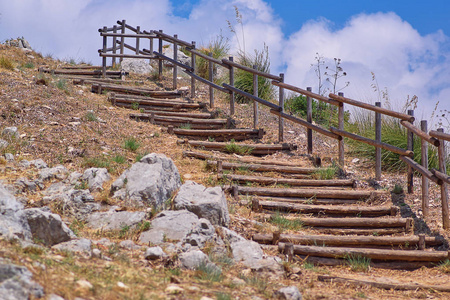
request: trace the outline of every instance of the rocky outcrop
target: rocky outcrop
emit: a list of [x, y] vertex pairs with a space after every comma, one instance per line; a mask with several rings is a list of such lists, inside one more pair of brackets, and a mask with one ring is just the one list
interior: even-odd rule
[[288, 286], [290, 287], [286, 287], [282, 288], [274, 293], [274, 297], [277, 299], [288, 300], [302, 300], [302, 295], [296, 286]]
[[44, 295], [43, 287], [31, 280], [32, 278], [32, 273], [25, 267], [20, 266], [12, 264], [6, 264], [2, 263], [0, 266], [0, 299], [5, 300], [30, 299], [42, 298]]
[[181, 179], [177, 168], [174, 164], [172, 160], [161, 154], [152, 153], [144, 157], [137, 163], [133, 164], [131, 168], [127, 170], [112, 184], [111, 191], [115, 197], [125, 200], [129, 200], [133, 204], [140, 206], [145, 205], [159, 207], [163, 205], [181, 185]]
[[117, 212], [112, 210], [105, 212], [96, 212], [91, 214], [87, 216], [86, 221], [88, 226], [94, 229], [111, 230], [118, 230], [124, 228], [125, 226], [132, 227], [145, 220], [146, 216], [146, 213], [137, 211], [136, 212], [122, 211]]
[[228, 226], [230, 221], [226, 198], [224, 193], [221, 187], [212, 187], [208, 188], [192, 181], [188, 181], [182, 185], [177, 195], [174, 200], [174, 205], [176, 209], [186, 209], [196, 214], [200, 218], [208, 219], [213, 225]]
[[103, 184], [111, 179], [111, 177], [108, 172], [106, 168], [90, 168], [86, 170], [82, 176], [82, 181], [83, 179], [86, 183], [87, 181], [88, 187], [90, 192], [99, 192], [103, 190]]
[[148, 74], [152, 72], [153, 72], [153, 67], [149, 64], [149, 60], [143, 59], [136, 59], [124, 58], [122, 62], [121, 61], [121, 66], [122, 70], [130, 73], [143, 74]]
[[23, 210], [23, 206], [21, 203], [17, 202], [15, 197], [8, 191], [4, 185], [0, 181], [0, 235], [10, 238], [31, 239], [32, 235], [28, 223], [26, 216]]

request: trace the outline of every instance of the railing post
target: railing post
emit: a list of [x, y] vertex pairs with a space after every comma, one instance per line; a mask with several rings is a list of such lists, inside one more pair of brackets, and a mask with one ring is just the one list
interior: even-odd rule
[[[159, 58], [158, 61], [158, 75], [160, 80], [162, 79], [163, 67], [163, 62], [161, 58]], [[163, 40], [161, 36], [159, 38], [158, 52], [161, 54], [163, 54]], [[164, 31], [160, 30], [158, 31], [161, 33]]]
[[[339, 151], [339, 164], [341, 168], [343, 168], [345, 164], [345, 158], [344, 139], [342, 139], [338, 141]], [[338, 107], [338, 129], [340, 130], [344, 130], [344, 103], [340, 102], [340, 103]], [[340, 92], [337, 94], [342, 97], [344, 96], [344, 93]]]
[[[429, 216], [429, 181], [427, 176], [422, 175], [422, 207], [423, 217], [426, 218]], [[425, 139], [421, 139], [421, 159], [422, 165], [423, 167], [428, 169], [428, 144], [426, 140]], [[422, 120], [421, 123], [421, 130], [426, 133], [428, 132], [427, 124], [427, 120]]]
[[[283, 117], [279, 116], [279, 141], [280, 143], [284, 141], [284, 121]], [[279, 105], [281, 108], [281, 112], [284, 112], [284, 88], [280, 87], [279, 90]], [[280, 78], [281, 78], [280, 82], [283, 83], [284, 83], [284, 73], [280, 73]]]
[[[254, 99], [253, 101], [253, 105], [254, 117], [253, 127], [255, 130], [258, 126], [259, 117], [258, 104]], [[258, 97], [259, 93], [258, 92], [259, 87], [258, 86], [258, 76], [257, 74], [253, 74], [253, 95], [257, 97]], [[257, 65], [253, 65], [253, 69], [257, 70]]]
[[[211, 61], [209, 61], [209, 81], [212, 82], [213, 82], [214, 78], [214, 63]], [[214, 90], [212, 86], [209, 87], [210, 101], [210, 108], [214, 108]], [[213, 56], [212, 52], [210, 52], [209, 55], [212, 59]]]
[[[230, 115], [234, 115], [235, 111], [235, 95], [233, 91], [230, 94]], [[233, 66], [230, 66], [229, 74], [230, 80], [230, 86], [234, 87], [234, 70]], [[229, 59], [232, 63], [233, 61], [233, 56], [230, 56]]]
[[[414, 188], [413, 187], [414, 183], [413, 182], [414, 178], [413, 177], [414, 171], [412, 167], [408, 165], [407, 184], [408, 193], [410, 194], [413, 193]], [[412, 131], [408, 130], [407, 133], [407, 150], [414, 151], [414, 135]], [[414, 116], [414, 110], [408, 110], [408, 115], [413, 116]]]
[[[448, 186], [446, 182], [442, 182], [444, 183], [441, 186], [441, 198], [442, 208], [443, 228], [446, 230], [450, 228], [449, 213], [448, 196], [449, 198], [448, 191]], [[446, 174], [446, 159], [445, 140], [441, 138], [440, 142], [440, 146], [438, 148], [439, 167], [439, 171], [445, 174]], [[443, 128], [438, 128], [440, 129], [437, 129], [438, 132], [444, 132]]]
[[[177, 88], [177, 70], [178, 70], [176, 65], [174, 65], [173, 68], [173, 89], [176, 90]], [[177, 61], [178, 55], [178, 47], [176, 42], [173, 42], [173, 58], [176, 62]], [[178, 37], [177, 33], [176, 35], [175, 33], [174, 38], [177, 39]]]
[[[196, 57], [194, 53], [191, 53], [191, 66], [193, 70], [193, 71], [191, 72], [195, 74], [196, 68]], [[191, 77], [191, 98], [194, 99], [195, 97], [195, 78], [193, 77]], [[195, 49], [196, 45], [196, 42], [194, 41], [192, 41], [192, 49]]]
[[[377, 147], [375, 147], [375, 179], [379, 181], [380, 179], [381, 181], [381, 148]], [[375, 114], [375, 140], [380, 143], [381, 143], [381, 134], [382, 118], [381, 113], [377, 112]], [[381, 107], [381, 102], [377, 102], [376, 101], [375, 106], [380, 107]]]
[[[121, 55], [125, 54], [124, 53], [124, 48], [125, 38], [123, 37], [121, 37], [120, 52]], [[125, 24], [126, 24], [126, 20], [122, 20], [122, 24], [121, 33], [124, 34], [125, 34], [126, 29]], [[123, 57], [122, 58], [121, 56], [119, 60], [121, 64], [123, 60]]]
[[[308, 96], [306, 97], [307, 105], [307, 122], [311, 124], [312, 124], [312, 98]], [[311, 155], [313, 151], [312, 131], [312, 129], [307, 129], [307, 153]], [[311, 87], [307, 87], [307, 91], [311, 92], [312, 90], [312, 88]]]
[[[136, 55], [139, 55], [140, 39], [139, 37], [136, 37]], [[137, 31], [138, 36], [140, 33], [140, 26], [138, 26], [136, 27]]]
[[[102, 75], [104, 79], [106, 76], [106, 71], [107, 57], [105, 56], [103, 56], [102, 61]], [[107, 50], [107, 36], [103, 36], [103, 46], [102, 53], [105, 54], [106, 54]], [[105, 25], [103, 28], [103, 33], [105, 33], [107, 32], [107, 28]]]
[[[117, 52], [117, 37], [113, 37], [113, 51], [112, 49], [113, 54], [116, 54]], [[113, 57], [112, 60], [112, 67], [115, 68], [116, 66], [116, 57]], [[117, 27], [115, 24], [113, 27], [113, 33], [117, 33]]]

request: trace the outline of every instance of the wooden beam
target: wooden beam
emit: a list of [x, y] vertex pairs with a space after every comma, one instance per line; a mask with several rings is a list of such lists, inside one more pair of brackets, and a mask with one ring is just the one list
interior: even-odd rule
[[415, 170], [422, 174], [424, 176], [425, 176], [433, 181], [439, 185], [441, 185], [443, 181], [436, 176], [430, 171], [424, 167], [413, 160], [411, 158], [403, 156], [398, 157], [404, 162]]
[[422, 139], [426, 140], [429, 143], [437, 147], [439, 147], [440, 143], [438, 139], [434, 137], [431, 136], [425, 132], [417, 128], [412, 124], [407, 121], [401, 120], [400, 123], [409, 130], [411, 131]]
[[256, 75], [271, 79], [279, 81], [281, 81], [281, 77], [267, 73], [247, 67], [227, 59], [222, 59], [222, 62], [227, 65], [241, 69], [248, 72], [252, 74], [256, 74]]
[[[253, 164], [231, 163], [227, 162], [223, 162], [223, 169], [237, 169], [241, 168], [247, 170], [259, 172], [276, 172], [294, 174], [311, 174], [318, 170], [314, 168], [307, 168], [287, 166], [277, 165]], [[281, 145], [265, 145], [255, 144], [260, 146], [257, 147], [264, 150], [267, 149], [273, 150], [271, 149], [284, 150], [289, 149], [289, 147], [285, 147]], [[212, 161], [208, 160], [207, 163], [209, 165], [216, 165], [217, 163], [216, 161]], [[252, 145], [247, 145], [247, 147], [252, 147]]]

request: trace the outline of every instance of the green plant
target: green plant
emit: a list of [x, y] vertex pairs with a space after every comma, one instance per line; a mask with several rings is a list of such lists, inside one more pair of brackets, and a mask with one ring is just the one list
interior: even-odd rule
[[181, 124], [180, 127], [180, 129], [188, 129], [188, 130], [192, 128], [192, 124], [188, 123], [184, 123], [186, 124]]
[[267, 289], [268, 285], [267, 281], [264, 279], [256, 275], [250, 276], [246, 276], [240, 273], [239, 278], [243, 280], [248, 284], [254, 286], [257, 290], [257, 291], [262, 293]]
[[123, 238], [123, 237], [127, 236], [130, 230], [130, 226], [128, 225], [122, 225], [119, 233], [119, 238]]
[[77, 219], [74, 219], [70, 225], [69, 224], [69, 228], [73, 231], [76, 236], [79, 236], [79, 231], [83, 229], [85, 225], [85, 222], [81, 221]]
[[56, 83], [56, 87], [61, 90], [66, 91], [67, 91], [67, 81], [64, 79], [59, 79]]
[[139, 102], [135, 102], [131, 104], [131, 109], [134, 110], [139, 110]]
[[450, 273], [450, 261], [449, 259], [445, 259], [447, 260], [441, 262], [438, 266], [438, 268], [439, 268], [441, 272], [446, 273]]
[[216, 299], [219, 300], [230, 300], [233, 298], [228, 294], [220, 292], [217, 292], [216, 295]]
[[237, 144], [236, 144], [234, 139], [233, 138], [230, 142], [225, 145], [225, 151], [229, 153], [235, 153], [241, 155], [247, 155], [252, 153], [253, 149], [252, 147], [244, 146]]
[[10, 70], [14, 70], [14, 65], [12, 60], [7, 57], [1, 56], [0, 59], [0, 67], [4, 69]]
[[98, 120], [95, 114], [93, 113], [95, 112], [89, 111], [85, 114], [85, 116], [86, 120], [92, 122], [96, 122]]
[[110, 164], [108, 160], [107, 160], [103, 157], [86, 157], [82, 165], [84, 166], [82, 167], [90, 167], [101, 168], [105, 168], [109, 169], [110, 168]]
[[308, 269], [313, 271], [317, 271], [318, 270], [316, 266], [314, 265], [315, 264], [307, 261], [306, 260], [303, 264], [303, 268], [306, 269]]
[[[220, 60], [228, 56], [228, 53], [230, 49], [229, 39], [220, 34], [210, 41], [206, 47], [203, 47], [197, 50], [207, 55], [211, 53], [213, 58]], [[209, 79], [209, 61], [199, 56], [196, 61], [196, 70], [197, 74], [203, 78]], [[213, 71], [213, 75], [216, 75], [217, 71], [217, 67], [214, 63]], [[214, 81], [217, 82], [217, 80]]]
[[28, 62], [24, 64], [23, 67], [30, 69], [36, 68], [35, 67], [35, 66], [32, 62]]
[[364, 272], [369, 270], [370, 268], [371, 259], [362, 255], [358, 254], [347, 254], [344, 258], [351, 269], [353, 271], [359, 272], [364, 271]]
[[286, 218], [282, 216], [280, 212], [276, 211], [274, 215], [271, 216], [270, 223], [277, 225], [280, 229], [299, 230], [303, 228], [303, 222], [299, 219], [297, 218], [292, 220]]
[[140, 145], [134, 137], [129, 137], [131, 138], [128, 138], [124, 141], [123, 146], [124, 149], [129, 150], [133, 152], [135, 152], [140, 146]]
[[115, 162], [119, 164], [122, 164], [126, 162], [126, 158], [123, 156], [118, 154], [116, 155], [111, 159]]
[[397, 194], [403, 194], [404, 192], [402, 185], [398, 184], [395, 184], [394, 189], [393, 187], [392, 193]]
[[213, 282], [218, 282], [222, 280], [223, 276], [220, 268], [219, 268], [213, 264], [209, 263], [202, 262], [198, 267], [196, 270], [196, 275], [195, 275], [198, 279]]
[[81, 180], [80, 182], [75, 185], [74, 189], [79, 190], [84, 190], [88, 189], [88, 184], [85, 180]]
[[325, 180], [329, 180], [335, 178], [339, 170], [339, 169], [334, 163], [332, 166], [325, 168], [321, 168], [317, 170], [313, 173], [313, 177], [317, 179]]

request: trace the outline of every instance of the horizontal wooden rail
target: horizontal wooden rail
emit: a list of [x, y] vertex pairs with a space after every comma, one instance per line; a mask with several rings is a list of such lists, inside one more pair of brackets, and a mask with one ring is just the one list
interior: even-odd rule
[[340, 140], [342, 139], [342, 137], [319, 126], [315, 125], [312, 124], [302, 119], [285, 113], [280, 111], [270, 110], [271, 113], [284, 118], [291, 121], [299, 124], [303, 126], [318, 132], [329, 137]]
[[355, 140], [374, 146], [405, 156], [412, 157], [413, 155], [413, 151], [407, 150], [393, 146], [389, 144], [384, 143], [375, 141], [371, 139], [354, 134], [332, 127], [330, 127], [330, 131], [336, 134]]
[[150, 55], [146, 55], [128, 54], [121, 54], [103, 53], [98, 54], [102, 57], [110, 57], [127, 58], [131, 58], [148, 59], [157, 59], [157, 57]]
[[430, 171], [426, 168], [416, 162], [412, 159], [408, 157], [402, 156], [400, 156], [400, 159], [407, 164], [420, 173], [424, 176], [425, 176], [439, 185], [442, 185], [442, 180], [440, 179], [436, 176]]
[[247, 97], [271, 108], [276, 111], [281, 111], [282, 109], [281, 107], [277, 105], [266, 100], [260, 98], [248, 93], [238, 89], [234, 87], [224, 83], [223, 86], [227, 89], [231, 91], [242, 95], [243, 96]]
[[279, 76], [274, 75], [267, 73], [241, 65], [241, 64], [231, 61], [227, 59], [222, 59], [222, 61], [223, 63], [233, 67], [235, 67], [256, 75], [271, 79], [273, 80], [282, 81], [282, 78]]
[[128, 34], [118, 33], [103, 33], [103, 31], [100, 35], [104, 37], [116, 37], [133, 38], [145, 38], [152, 39], [156, 37], [151, 35], [142, 33], [140, 34], [134, 34], [126, 33]]
[[450, 141], [450, 134], [437, 131], [431, 131], [430, 130], [429, 135], [436, 138], [441, 139], [448, 141]]
[[182, 63], [178, 61], [168, 57], [156, 51], [153, 51], [153, 55], [154, 54], [160, 58], [161, 58], [170, 62], [180, 67], [190, 71], [194, 71], [194, 68], [193, 68]]
[[[190, 48], [194, 47], [192, 43], [189, 43], [185, 41], [179, 39], [164, 33], [155, 30], [151, 31], [157, 36], [159, 36], [163, 38], [164, 40], [177, 43], [177, 44], [185, 46]], [[145, 32], [147, 32], [146, 30]]]
[[434, 175], [438, 178], [444, 182], [447, 182], [445, 183], [450, 184], [450, 176], [439, 171], [435, 169], [432, 169], [431, 171], [433, 174]]
[[106, 31], [102, 28], [100, 28], [99, 27], [98, 32], [109, 32], [114, 30], [114, 29], [118, 30], [122, 30], [122, 26], [117, 26], [116, 28], [112, 27], [106, 29]]
[[303, 89], [281, 82], [273, 80], [272, 83], [273, 85], [287, 89], [315, 99], [332, 105], [339, 106], [340, 102], [323, 96]]
[[223, 87], [213, 83], [189, 71], [183, 70], [185, 73], [199, 81], [212, 87], [222, 92], [229, 94], [231, 93], [231, 91]]
[[330, 92], [329, 97], [340, 102], [341, 102], [362, 108], [374, 111], [382, 114], [401, 119], [407, 121], [412, 122], [416, 119], [412, 116], [405, 114], [393, 111], [385, 108], [379, 107], [348, 98], [331, 93]]
[[409, 122], [407, 121], [401, 120], [400, 123], [405, 127], [421, 138], [432, 144], [437, 147], [439, 147], [440, 143], [440, 141], [426, 133], [427, 132], [422, 131]]
[[205, 54], [199, 51], [194, 49], [186, 48], [186, 50], [192, 53], [209, 61], [214, 62], [214, 63], [222, 66], [228, 69], [232, 68], [230, 66], [230, 65], [225, 64], [221, 61], [223, 60], [216, 59]]
[[[125, 43], [124, 42], [123, 46], [128, 49], [134, 51], [132, 52], [136, 52], [136, 48], [132, 46]], [[151, 52], [147, 51], [144, 48], [143, 50], [139, 50], [139, 53], [145, 55], [151, 55]], [[121, 41], [117, 40], [116, 42], [119, 44], [121, 44]], [[111, 49], [113, 48], [108, 48]], [[116, 49], [117, 51], [117, 48]]]
[[[135, 28], [127, 24], [125, 24], [125, 28], [126, 28], [136, 33], [137, 33], [137, 28]], [[119, 20], [118, 19], [117, 24], [118, 24], [122, 26], [123, 26], [123, 22]]]

